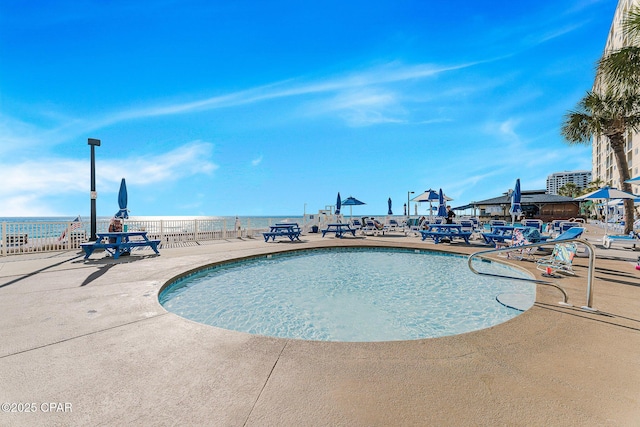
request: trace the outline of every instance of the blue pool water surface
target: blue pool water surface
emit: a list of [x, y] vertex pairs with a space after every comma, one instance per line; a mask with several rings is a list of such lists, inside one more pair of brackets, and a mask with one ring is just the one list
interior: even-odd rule
[[[160, 293], [160, 303], [169, 311], [194, 321], [222, 328], [262, 335], [296, 339], [352, 342], [409, 340], [453, 335], [486, 328], [509, 320], [523, 312], [503, 305], [496, 300], [497, 295], [513, 295], [525, 303], [523, 309], [531, 308], [535, 299], [535, 284], [527, 282], [474, 275], [467, 267], [467, 257], [427, 251], [373, 248], [335, 248], [319, 250], [299, 251], [293, 253], [259, 258], [211, 267], [170, 284]], [[498, 263], [478, 262], [477, 270], [518, 277], [530, 277], [523, 272]]]

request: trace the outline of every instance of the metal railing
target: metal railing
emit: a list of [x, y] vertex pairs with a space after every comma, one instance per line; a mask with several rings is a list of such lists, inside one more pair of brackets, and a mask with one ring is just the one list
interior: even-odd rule
[[551, 240], [550, 241], [498, 248], [477, 252], [469, 256], [468, 261], [468, 265], [471, 271], [475, 274], [530, 282], [554, 287], [560, 290], [564, 296], [564, 300], [558, 304], [570, 306], [566, 291], [557, 284], [552, 282], [534, 278], [535, 279], [511, 276], [507, 276], [491, 273], [481, 272], [475, 269], [472, 265], [473, 258], [487, 258], [486, 255], [507, 252], [519, 251], [523, 249], [554, 245], [559, 243], [576, 242], [587, 247], [589, 254], [589, 262], [587, 280], [587, 292], [586, 305], [580, 308], [590, 311], [597, 311], [593, 306], [593, 288], [592, 284], [595, 270], [595, 247], [590, 243], [585, 240], [578, 238], [573, 239]]

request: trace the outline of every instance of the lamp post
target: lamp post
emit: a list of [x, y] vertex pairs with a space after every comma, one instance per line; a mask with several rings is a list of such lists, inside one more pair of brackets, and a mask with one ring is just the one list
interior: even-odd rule
[[91, 224], [90, 241], [96, 241], [97, 239], [96, 234], [97, 230], [96, 209], [96, 202], [97, 196], [95, 178], [95, 147], [101, 145], [101, 141], [97, 139], [89, 138], [88, 140], [88, 144], [91, 148], [91, 168], [90, 172], [91, 176], [91, 190], [90, 194], [91, 204]]
[[408, 191], [407, 200], [407, 215], [410, 220], [411, 215], [410, 214], [410, 194], [414, 194], [416, 192], [412, 191]]

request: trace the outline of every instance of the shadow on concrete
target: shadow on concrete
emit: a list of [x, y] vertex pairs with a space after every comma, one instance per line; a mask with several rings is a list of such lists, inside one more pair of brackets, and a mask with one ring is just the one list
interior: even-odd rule
[[117, 264], [112, 263], [110, 264], [106, 264], [101, 267], [96, 271], [91, 274], [82, 282], [81, 287], [85, 286], [89, 284], [103, 275], [108, 272], [111, 268], [115, 266]]
[[[614, 326], [640, 332], [640, 319], [636, 319], [611, 313], [599, 311], [591, 312], [582, 310], [577, 307], [567, 308], [545, 303], [535, 302], [534, 306], [544, 309], [561, 313], [568, 315], [582, 318], [588, 320], [603, 323]], [[622, 320], [637, 323], [637, 326], [626, 325], [619, 321]]]
[[42, 272], [44, 272], [54, 267], [56, 267], [68, 262], [75, 260], [83, 256], [84, 255], [78, 255], [78, 256], [68, 259], [62, 261], [32, 272], [20, 277], [3, 284], [0, 287], [1, 288], [11, 285], [33, 276]]

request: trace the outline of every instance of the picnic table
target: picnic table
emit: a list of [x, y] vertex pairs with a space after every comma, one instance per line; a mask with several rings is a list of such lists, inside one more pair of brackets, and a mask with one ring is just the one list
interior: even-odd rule
[[492, 226], [490, 233], [482, 233], [485, 243], [489, 244], [504, 243], [504, 241], [512, 239], [513, 231], [515, 229], [523, 229], [528, 227], [510, 225], [506, 225], [502, 226]]
[[286, 237], [291, 240], [289, 241], [300, 240], [301, 229], [299, 227], [297, 223], [278, 223], [270, 226], [270, 231], [262, 233], [266, 243], [271, 238], [274, 242], [276, 238], [281, 237]]
[[432, 238], [435, 244], [439, 243], [445, 238], [451, 241], [456, 238], [463, 239], [467, 245], [469, 242], [469, 238], [473, 232], [462, 230], [463, 225], [459, 224], [429, 224], [427, 230], [419, 230], [422, 236], [423, 242], [427, 238]]
[[105, 232], [96, 234], [98, 239], [94, 242], [84, 243], [80, 245], [85, 252], [85, 259], [88, 259], [93, 252], [97, 249], [103, 249], [113, 256], [114, 259], [118, 259], [121, 254], [129, 254], [134, 247], [150, 247], [155, 253], [159, 255], [158, 246], [161, 240], [150, 240], [147, 235], [147, 231], [129, 231], [127, 232]]
[[324, 237], [326, 233], [335, 233], [335, 237], [342, 238], [345, 233], [351, 233], [355, 238], [356, 229], [351, 228], [348, 223], [334, 223], [332, 224], [327, 224], [327, 228], [322, 230], [322, 237]]

